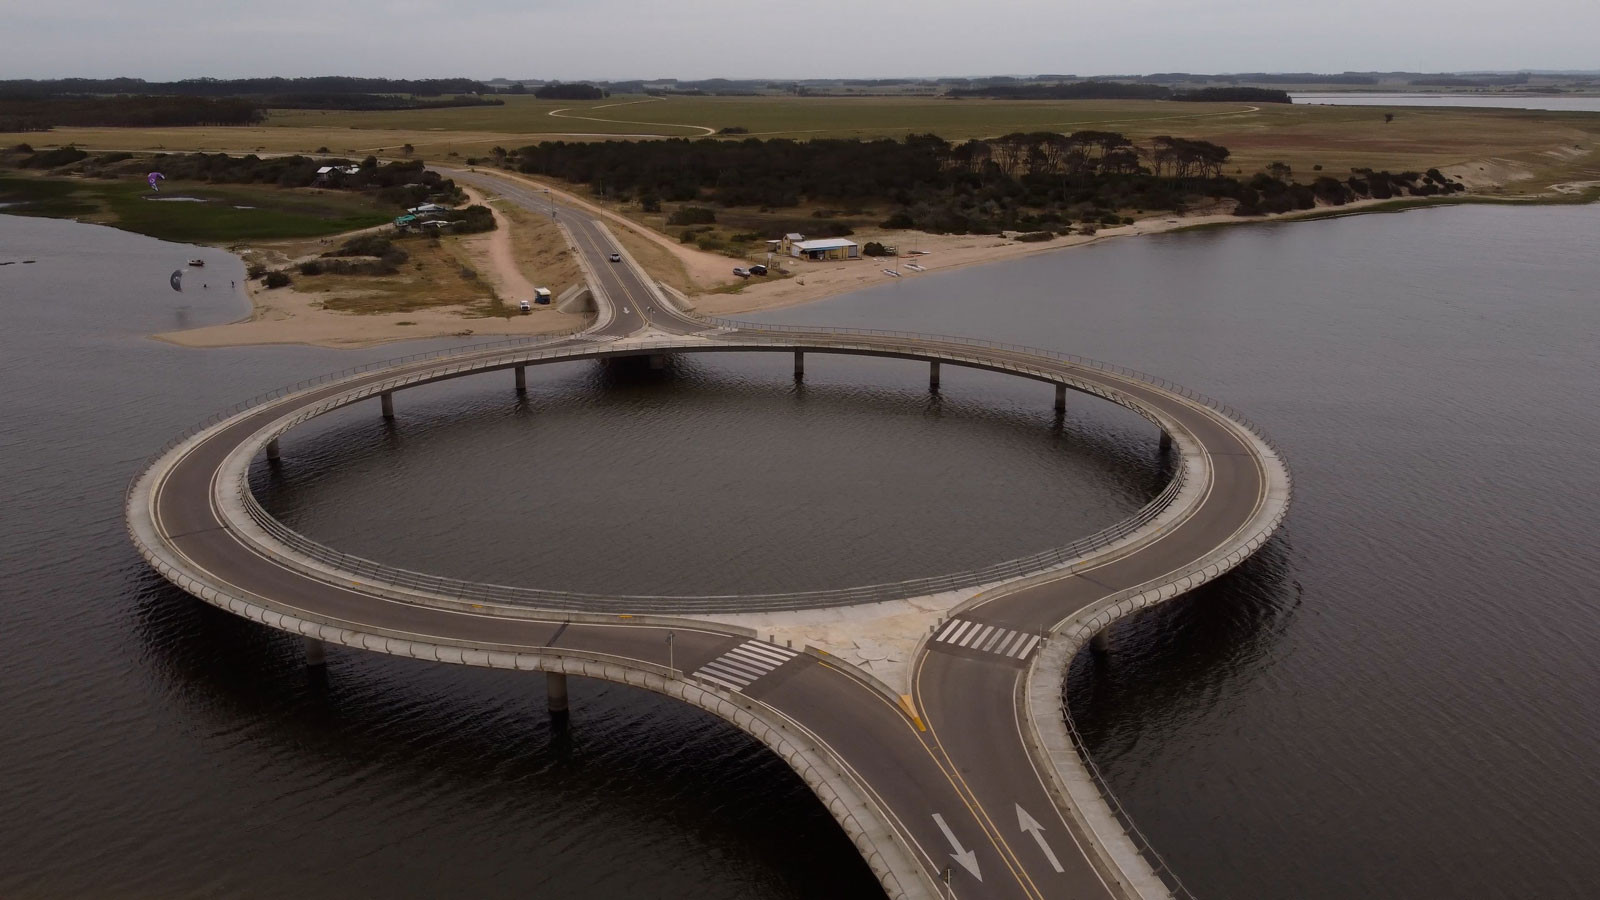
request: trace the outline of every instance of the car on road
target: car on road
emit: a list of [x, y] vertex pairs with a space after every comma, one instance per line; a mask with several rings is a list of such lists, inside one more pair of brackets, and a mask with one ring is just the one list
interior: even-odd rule
[[748, 278], [751, 274], [750, 270], [742, 267], [735, 267], [732, 271], [735, 276], [743, 278]]
[[620, 253], [616, 252], [612, 252], [609, 256], [609, 261], [614, 262], [621, 262], [621, 257]]

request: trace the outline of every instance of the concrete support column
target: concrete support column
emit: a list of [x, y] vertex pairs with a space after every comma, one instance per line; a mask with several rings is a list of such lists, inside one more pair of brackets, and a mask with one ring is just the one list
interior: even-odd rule
[[1159, 452], [1164, 453], [1168, 452], [1172, 446], [1172, 438], [1167, 432], [1163, 431], [1160, 437]]
[[797, 350], [794, 354], [794, 376], [797, 381], [803, 380], [805, 372], [804, 361], [804, 352]]
[[1067, 389], [1065, 385], [1057, 384], [1055, 390], [1055, 403], [1054, 408], [1057, 413], [1061, 413], [1065, 411], [1066, 407], [1066, 395]]
[[386, 419], [394, 419], [394, 413], [392, 392], [382, 392], [380, 395], [382, 417]]
[[519, 365], [514, 368], [515, 376], [515, 386], [517, 394], [526, 393], [526, 366]]
[[326, 645], [321, 639], [306, 637], [304, 642], [306, 663], [307, 667], [318, 668], [326, 665]]
[[1095, 634], [1091, 639], [1090, 645], [1092, 652], [1103, 655], [1109, 653], [1110, 647], [1109, 634], [1110, 630], [1109, 627]]
[[938, 391], [940, 387], [940, 364], [937, 360], [930, 363], [930, 372], [929, 385], [931, 391]]
[[564, 717], [568, 712], [569, 707], [568, 696], [568, 679], [565, 673], [546, 672], [548, 707], [551, 716]]
[[270, 461], [276, 461], [280, 459], [281, 453], [278, 439], [275, 438], [266, 445], [266, 458]]
[[666, 362], [666, 354], [651, 354], [649, 357], [649, 368], [652, 370], [661, 370], [665, 368]]

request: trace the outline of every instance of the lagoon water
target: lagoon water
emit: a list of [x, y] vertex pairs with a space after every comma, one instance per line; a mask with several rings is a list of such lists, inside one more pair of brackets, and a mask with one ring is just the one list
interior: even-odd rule
[[[1600, 207], [1442, 209], [1115, 241], [1011, 264], [915, 278], [765, 318], [963, 333], [1061, 349], [1153, 371], [1244, 408], [1284, 446], [1296, 477], [1296, 504], [1284, 532], [1242, 569], [1201, 592], [1122, 626], [1108, 662], [1077, 661], [1070, 700], [1105, 773], [1154, 844], [1199, 897], [1585, 897], [1600, 879], [1598, 543], [1600, 422], [1591, 397], [1600, 376]], [[6, 604], [0, 608], [0, 896], [322, 896], [875, 897], [875, 882], [830, 818], [779, 760], [712, 718], [632, 689], [575, 681], [571, 731], [551, 732], [535, 679], [336, 651], [325, 685], [306, 678], [295, 643], [190, 600], [149, 572], [122, 534], [121, 491], [145, 454], [209, 411], [303, 376], [421, 348], [183, 350], [146, 339], [148, 332], [234, 319], [244, 304], [218, 291], [172, 293], [166, 273], [197, 255], [218, 278], [237, 270], [227, 255], [71, 223], [0, 216], [0, 258], [39, 262], [0, 268], [0, 569]], [[886, 361], [815, 359], [798, 389], [778, 357], [683, 360], [664, 373], [585, 364], [539, 371], [525, 402], [492, 377], [400, 394], [397, 423], [351, 409], [286, 439], [283, 476], [258, 475], [258, 489], [287, 520], [345, 549], [452, 574], [597, 590], [703, 591], [822, 586], [927, 574], [1022, 554], [1126, 514], [1161, 483], [1148, 425], [1084, 397], [1057, 423], [1046, 388], [953, 369], [930, 399], [922, 367]]]
[[1350, 93], [1323, 92], [1291, 93], [1294, 104], [1306, 105], [1409, 106], [1467, 108], [1503, 108], [1569, 112], [1600, 112], [1600, 96], [1590, 95], [1524, 94], [1413, 93], [1354, 92]]

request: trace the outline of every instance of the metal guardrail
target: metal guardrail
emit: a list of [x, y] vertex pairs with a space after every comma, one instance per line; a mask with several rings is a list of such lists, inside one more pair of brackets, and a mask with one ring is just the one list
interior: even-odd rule
[[771, 334], [853, 336], [868, 338], [897, 338], [929, 343], [957, 345], [1034, 356], [1133, 379], [1181, 396], [1213, 409], [1244, 426], [1276, 452], [1279, 448], [1265, 431], [1237, 409], [1171, 381], [1136, 370], [1075, 355], [1025, 345], [938, 334], [879, 329], [860, 329], [829, 326], [793, 325], [750, 322], [702, 315], [702, 320], [709, 324], [742, 332], [741, 337], [767, 332]]
[[563, 340], [585, 332], [587, 327], [531, 336], [475, 343], [462, 347], [448, 348], [375, 361], [316, 376], [254, 396], [215, 413], [181, 432], [143, 460], [137, 473], [125, 491], [125, 502], [152, 464], [175, 447], [217, 423], [250, 409], [311, 388], [349, 378], [365, 373], [436, 358], [443, 359], [455, 356], [468, 356], [522, 346], [531, 346]]

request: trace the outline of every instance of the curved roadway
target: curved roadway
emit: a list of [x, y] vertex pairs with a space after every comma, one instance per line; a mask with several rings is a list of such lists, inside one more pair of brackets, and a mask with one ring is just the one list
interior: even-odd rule
[[978, 354], [967, 341], [797, 331], [751, 335], [680, 313], [632, 264], [606, 261], [618, 248], [607, 230], [583, 211], [550, 203], [547, 194], [520, 181], [452, 173], [563, 223], [580, 252], [601, 310], [594, 328], [570, 338], [415, 361], [290, 394], [224, 420], [168, 450], [130, 489], [128, 517], [136, 545], [165, 576], [212, 602], [264, 610], [264, 621], [307, 634], [305, 622], [366, 636], [356, 644], [376, 650], [426, 645], [437, 658], [481, 650], [530, 659], [568, 657], [611, 662], [687, 684], [736, 712], [742, 710], [825, 755], [877, 823], [868, 828], [831, 805], [893, 896], [1020, 897], [1130, 897], [1149, 892], [1063, 795], [1060, 775], [1033, 745], [1025, 698], [1035, 641], [1113, 593], [1157, 583], [1236, 546], [1247, 532], [1271, 533], [1284, 509], [1267, 516], [1283, 465], [1248, 428], [1211, 408], [1135, 378], [1001, 348], [981, 351], [997, 368], [1061, 369], [1060, 382], [1133, 400], [1159, 417], [1199, 474], [1192, 500], [1153, 531], [1028, 585], [989, 591], [939, 627], [948, 640], [926, 639], [911, 669], [909, 706], [876, 680], [824, 655], [766, 645], [735, 628], [685, 620], [551, 614], [462, 603], [435, 602], [288, 559], [242, 528], [228, 501], [229, 459], [264, 444], [274, 423], [409, 376], [426, 377], [442, 368], [503, 368], [531, 355], [649, 353], [651, 335], [669, 344], [739, 345], [936, 358], [945, 353]]

